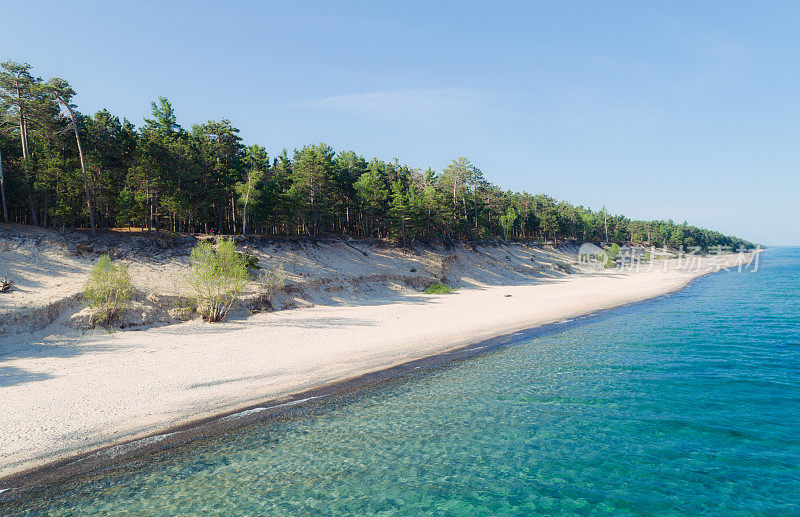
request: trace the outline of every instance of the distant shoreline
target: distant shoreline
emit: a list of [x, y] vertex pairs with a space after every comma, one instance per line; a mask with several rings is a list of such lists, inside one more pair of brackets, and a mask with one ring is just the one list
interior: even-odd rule
[[[11, 413], [33, 425], [37, 417], [63, 434], [77, 435], [76, 446], [58, 449], [47, 445], [47, 433], [39, 435], [4, 428], [3, 455], [15, 463], [0, 468], [0, 488], [34, 488], [146, 452], [281, 414], [299, 400], [338, 393], [440, 361], [474, 354], [480, 346], [494, 347], [518, 339], [520, 333], [541, 331], [573, 318], [579, 318], [679, 291], [697, 278], [712, 272], [664, 271], [657, 266], [651, 272], [603, 272], [593, 275], [575, 275], [518, 285], [492, 285], [445, 295], [378, 305], [322, 307], [252, 316], [243, 322], [199, 326], [193, 322], [148, 330], [91, 337], [90, 344], [104, 349], [66, 359], [68, 364], [47, 358], [27, 360], [45, 365], [57, 374], [51, 379], [1, 389], [17, 401]], [[98, 382], [108, 390], [97, 392], [91, 401], [81, 397], [81, 382], [92, 388], [91, 376], [104, 376]], [[99, 434], [96, 422], [100, 416], [117, 421], [117, 427]], [[164, 398], [148, 406], [141, 393], [153, 389]], [[125, 414], [136, 408], [150, 413], [134, 422]], [[8, 452], [7, 438], [30, 445]], [[72, 380], [76, 393], [63, 392]], [[0, 499], [14, 497], [16, 490], [0, 495]], [[724, 259], [731, 266], [737, 257], [731, 254]], [[172, 401], [184, 399], [181, 412]]]

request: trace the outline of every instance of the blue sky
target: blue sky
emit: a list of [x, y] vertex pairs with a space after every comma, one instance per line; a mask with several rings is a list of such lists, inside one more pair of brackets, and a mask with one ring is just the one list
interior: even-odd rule
[[800, 3], [796, 2], [358, 2], [2, 2], [0, 58], [31, 62], [38, 76], [63, 76], [73, 84], [79, 109], [87, 114], [103, 107], [140, 125], [155, 96], [169, 96], [183, 125], [226, 117], [239, 127], [246, 142], [264, 144], [271, 154], [322, 141], [338, 149], [439, 170], [451, 159], [463, 154], [501, 187], [546, 194], [597, 209], [603, 206], [634, 218], [686, 220], [767, 244], [800, 244], [800, 218], [797, 213], [800, 186], [800, 35]]

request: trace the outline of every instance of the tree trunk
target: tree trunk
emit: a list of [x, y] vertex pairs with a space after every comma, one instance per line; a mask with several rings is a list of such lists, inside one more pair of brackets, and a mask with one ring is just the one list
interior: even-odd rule
[[[29, 175], [29, 164], [28, 160], [29, 156], [28, 148], [27, 127], [24, 112], [20, 104], [20, 133], [23, 158], [26, 186], [32, 225], [37, 226], [39, 223], [33, 191]], [[20, 95], [19, 90], [17, 90], [18, 96]]]
[[474, 181], [474, 193], [473, 191], [474, 197], [474, 208], [475, 228], [477, 231], [478, 227], [478, 200], [477, 187], [478, 189], [477, 180], [477, 176]]
[[246, 235], [247, 231], [246, 227], [247, 219], [247, 209], [251, 187], [252, 171], [248, 175], [248, 187], [245, 199], [242, 222], [242, 235]]
[[42, 216], [42, 227], [47, 228], [48, 226], [48, 219], [49, 201], [49, 197], [48, 192], [49, 191], [45, 190], [44, 195], [44, 206]]
[[88, 177], [86, 171], [84, 157], [82, 150], [82, 147], [73, 110], [65, 103], [64, 103], [68, 110], [71, 120], [76, 139], [84, 182], [88, 211], [89, 211], [90, 227], [91, 235], [95, 235], [95, 221], [91, 193], [90, 191]]
[[39, 226], [38, 213], [36, 209], [35, 199], [33, 194], [33, 190], [29, 182], [26, 181], [26, 188], [31, 218], [30, 224], [35, 226]]
[[7, 210], [6, 196], [4, 179], [2, 167], [2, 157], [0, 153], [0, 192], [2, 199], [2, 208], [4, 223], [8, 223], [9, 222]]
[[235, 235], [237, 233], [236, 230], [236, 220], [235, 201], [235, 197], [231, 195], [231, 235]]
[[159, 229], [160, 225], [158, 208], [159, 204], [159, 199], [158, 195], [154, 195], [152, 204], [153, 208], [154, 233], [157, 237], [159, 234]]
[[147, 203], [147, 213], [145, 217], [146, 219], [147, 230], [149, 234], [152, 230], [153, 214], [152, 202], [150, 192], [149, 178], [145, 184], [145, 192]]

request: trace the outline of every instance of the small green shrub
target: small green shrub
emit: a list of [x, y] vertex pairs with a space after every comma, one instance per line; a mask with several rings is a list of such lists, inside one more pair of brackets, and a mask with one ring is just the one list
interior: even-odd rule
[[608, 256], [612, 259], [619, 257], [621, 252], [619, 245], [615, 242], [610, 248], [609, 253], [608, 251]]
[[196, 301], [191, 299], [179, 298], [170, 302], [170, 307], [167, 312], [173, 318], [180, 321], [186, 321], [190, 319], [195, 311]]
[[434, 282], [427, 287], [424, 291], [425, 294], [450, 294], [454, 292], [453, 288], [441, 282]]
[[211, 322], [221, 321], [228, 313], [251, 278], [247, 269], [246, 260], [243, 255], [237, 252], [235, 244], [232, 239], [221, 238], [217, 243], [216, 248], [206, 241], [200, 242], [191, 252], [191, 271], [186, 277], [187, 282], [194, 292], [197, 302], [197, 309], [206, 321]]
[[93, 327], [97, 323], [107, 325], [113, 322], [126, 307], [131, 297], [132, 289], [132, 282], [126, 266], [122, 264], [114, 264], [108, 255], [103, 255], [97, 261], [91, 271], [84, 288], [84, 298], [88, 306], [92, 308], [94, 313], [91, 323]]
[[651, 260], [651, 256], [650, 252], [645, 252], [642, 259], [643, 262], [648, 262]]
[[285, 287], [287, 275], [282, 261], [273, 271], [264, 271], [261, 276], [261, 296], [263, 301], [268, 301], [272, 299], [272, 297]]
[[190, 320], [194, 311], [193, 307], [180, 306], [169, 309], [168, 314], [173, 318], [180, 321], [185, 321]]

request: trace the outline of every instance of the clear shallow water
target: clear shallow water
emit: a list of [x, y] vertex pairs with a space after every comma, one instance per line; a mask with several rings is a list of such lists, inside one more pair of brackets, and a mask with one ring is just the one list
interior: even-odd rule
[[773, 249], [764, 254], [759, 273], [722, 273], [703, 278], [678, 294], [591, 318], [556, 333], [544, 334], [453, 364], [424, 369], [342, 399], [317, 401], [296, 409], [299, 418], [254, 425], [185, 447], [150, 455], [127, 466], [44, 493], [4, 510], [56, 515], [114, 513], [175, 515], [179, 513], [258, 514], [471, 514], [790, 515], [800, 511], [800, 249]]

